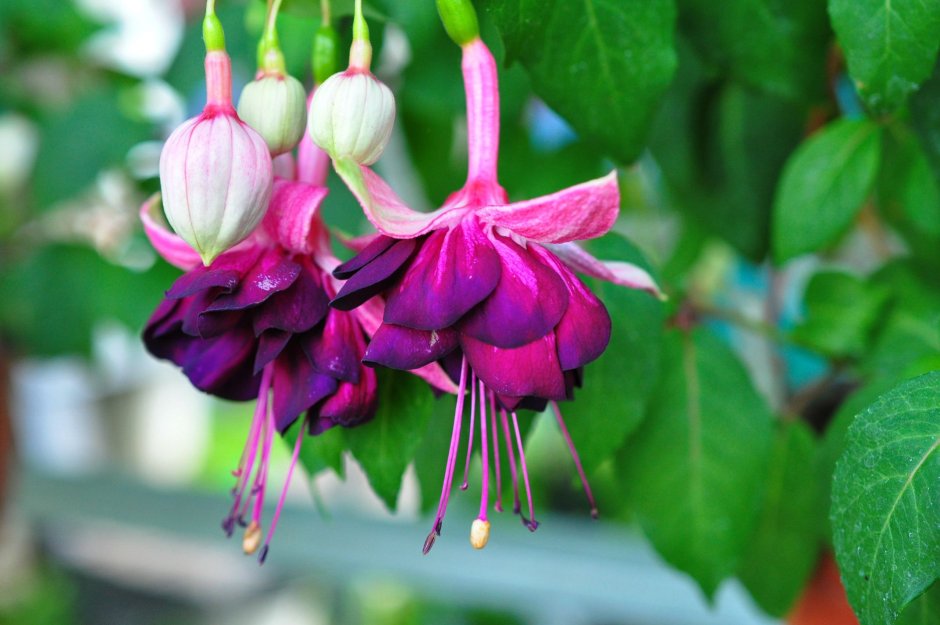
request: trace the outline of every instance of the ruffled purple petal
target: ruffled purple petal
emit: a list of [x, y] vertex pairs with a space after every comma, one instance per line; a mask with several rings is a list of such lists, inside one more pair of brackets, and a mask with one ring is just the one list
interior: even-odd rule
[[414, 251], [416, 244], [415, 239], [406, 239], [397, 241], [383, 253], [357, 271], [343, 286], [330, 305], [340, 310], [351, 310], [385, 289], [391, 282], [398, 271], [408, 260]]
[[217, 258], [208, 268], [200, 265], [179, 277], [167, 292], [167, 297], [176, 299], [190, 296], [201, 291], [218, 288], [218, 292], [225, 293], [233, 291], [238, 285], [241, 280], [241, 276], [254, 265], [261, 253], [259, 248], [253, 247], [247, 249], [230, 251]]
[[461, 332], [491, 345], [503, 348], [513, 348], [528, 344], [550, 333], [562, 318], [568, 306], [568, 290], [564, 281], [553, 267], [544, 263], [532, 250], [524, 248], [510, 240], [500, 237], [494, 242], [503, 266], [499, 283], [493, 293], [466, 317], [459, 328]]
[[285, 290], [292, 285], [300, 274], [301, 268], [299, 264], [281, 253], [277, 252], [270, 252], [262, 255], [249, 271], [242, 276], [236, 289], [232, 293], [220, 295], [206, 311], [231, 310], [239, 310], [255, 306], [265, 301], [274, 294]]
[[471, 368], [487, 387], [500, 395], [512, 397], [524, 397], [531, 396], [546, 399], [561, 400], [566, 398], [566, 389], [564, 376], [558, 361], [554, 334], [550, 332], [528, 344], [514, 348], [502, 348], [491, 345], [464, 334], [460, 335], [460, 344]]
[[362, 361], [371, 366], [378, 365], [401, 370], [413, 370], [441, 359], [456, 348], [458, 343], [457, 332], [451, 328], [427, 331], [388, 324], [383, 324], [372, 338]]
[[195, 387], [222, 398], [237, 401], [244, 401], [256, 397], [260, 383], [260, 376], [253, 375], [252, 356], [255, 345], [254, 338], [249, 329], [240, 327], [222, 336], [209, 340], [192, 338], [182, 363], [184, 373]]
[[329, 308], [329, 297], [323, 289], [318, 270], [308, 259], [300, 258], [301, 270], [295, 281], [285, 290], [274, 294], [253, 313], [253, 325], [255, 334], [259, 335], [266, 330], [273, 328], [293, 333], [302, 333], [312, 328], [324, 318]]
[[229, 331], [240, 323], [244, 321], [246, 314], [242, 311], [223, 311], [219, 312], [201, 313], [196, 316], [196, 330], [199, 336], [207, 339], [219, 336]]
[[553, 266], [564, 281], [569, 293], [569, 302], [567, 310], [555, 329], [559, 360], [562, 369], [567, 371], [578, 368], [598, 358], [606, 349], [611, 333], [611, 320], [605, 306], [575, 274], [550, 252], [537, 246], [530, 246], [532, 250], [540, 256], [546, 264]]
[[349, 382], [355, 383], [359, 381], [360, 369], [360, 361], [365, 350], [359, 327], [352, 315], [344, 311], [329, 310], [323, 328], [309, 332], [300, 337], [300, 344], [316, 372]]
[[494, 291], [500, 281], [501, 269], [500, 257], [474, 218], [468, 218], [452, 229], [435, 231], [423, 241], [418, 252], [401, 279], [388, 291], [384, 320], [388, 323], [424, 330], [435, 330], [451, 326]]
[[274, 361], [272, 412], [277, 430], [282, 433], [304, 412], [336, 391], [338, 383], [334, 378], [317, 373], [304, 353], [297, 349], [289, 349]]
[[280, 355], [293, 336], [290, 332], [274, 329], [270, 329], [265, 331], [257, 337], [257, 348], [254, 361], [253, 370], [257, 374], [268, 364]]
[[[341, 382], [338, 387], [336, 393], [329, 397], [318, 409], [314, 409], [318, 418], [311, 422], [312, 433], [317, 434], [323, 431], [321, 428], [329, 423], [346, 427], [358, 425], [370, 419], [374, 416], [378, 401], [377, 390], [377, 380], [375, 371], [367, 367], [360, 365], [359, 378], [358, 382]], [[360, 337], [356, 349], [365, 349], [365, 340]]]
[[180, 365], [188, 349], [191, 338], [183, 334], [180, 330], [185, 309], [185, 301], [170, 299], [166, 299], [161, 301], [157, 308], [151, 316], [146, 325], [142, 337], [146, 348], [156, 357], [166, 359]]
[[347, 280], [366, 265], [370, 263], [388, 250], [391, 246], [395, 244], [396, 239], [382, 235], [377, 235], [369, 244], [350, 260], [343, 263], [334, 269], [333, 274], [336, 279]]

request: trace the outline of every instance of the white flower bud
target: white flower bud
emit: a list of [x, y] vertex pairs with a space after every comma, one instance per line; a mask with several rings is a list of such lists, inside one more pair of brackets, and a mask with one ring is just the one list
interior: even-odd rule
[[238, 116], [264, 138], [272, 155], [278, 155], [290, 151], [297, 145], [306, 127], [306, 93], [302, 84], [296, 79], [288, 75], [267, 74], [258, 79], [247, 84], [241, 94], [238, 105]]
[[308, 130], [314, 142], [328, 153], [333, 159], [349, 158], [362, 165], [370, 165], [377, 161], [389, 140], [395, 117], [395, 101], [390, 89], [367, 71], [352, 69], [333, 75], [317, 88], [312, 99], [308, 121]]

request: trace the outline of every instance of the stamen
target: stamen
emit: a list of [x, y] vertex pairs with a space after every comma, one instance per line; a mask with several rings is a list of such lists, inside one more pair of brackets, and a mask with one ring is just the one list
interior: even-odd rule
[[275, 533], [278, 522], [287, 494], [294, 470], [297, 464], [304, 436], [306, 425], [306, 417], [299, 424], [298, 435], [295, 443], [290, 465], [289, 466], [283, 487], [273, 515], [271, 523], [263, 549], [259, 557], [259, 563], [263, 564], [268, 552], [270, 543]]
[[457, 402], [450, 446], [439, 505], [433, 528], [429, 534], [424, 544], [423, 551], [425, 555], [429, 552], [434, 543], [436, 536], [440, 535], [443, 521], [453, 480], [453, 474], [455, 466], [462, 422], [462, 416], [466, 393], [468, 366], [465, 356], [462, 360]]
[[520, 514], [521, 510], [518, 482], [518, 477], [516, 468], [515, 455], [506, 412], [504, 408], [500, 409], [501, 422], [509, 460], [514, 495], [513, 514]]
[[[479, 383], [480, 389], [480, 426], [482, 469], [481, 499], [478, 520], [485, 522], [487, 521], [487, 511], [489, 500], [489, 494], [488, 490], [489, 480], [489, 451], [488, 446], [485, 389], [482, 379]], [[485, 538], [482, 545], [485, 545]]]
[[253, 521], [247, 528], [244, 534], [243, 541], [243, 551], [245, 555], [250, 555], [256, 552], [261, 544], [262, 536], [262, 531], [259, 524]]
[[[468, 477], [473, 448], [475, 425], [476, 401], [476, 375], [471, 371], [471, 379], [470, 383], [471, 395], [470, 421], [464, 473], [463, 481], [460, 487], [461, 490], [467, 490], [468, 486]], [[481, 396], [481, 406], [485, 400]]]
[[538, 522], [534, 519], [534, 514], [532, 498], [525, 457], [520, 431], [518, 424], [516, 412], [512, 411], [512, 417], [513, 425], [520, 458], [520, 462], [528, 504], [529, 512], [529, 519], [523, 521], [527, 528], [533, 532], [538, 528]]
[[261, 525], [263, 514], [263, 507], [265, 496], [268, 473], [270, 462], [270, 454], [273, 443], [273, 439], [275, 428], [273, 412], [269, 410], [263, 427], [264, 435], [261, 452], [261, 461], [256, 475], [255, 486], [252, 493], [252, 497], [254, 500], [254, 506], [251, 520]]
[[488, 541], [490, 532], [490, 521], [479, 519], [475, 519], [471, 525], [470, 542], [473, 547], [478, 550], [483, 549], [486, 545]]
[[551, 404], [556, 417], [559, 427], [568, 447], [578, 473], [582, 482], [582, 485], [591, 508], [590, 513], [592, 518], [597, 519], [599, 515], [598, 509], [591, 489], [578, 454], [564, 421], [559, 407], [556, 401], [552, 401]]
[[491, 391], [489, 392], [490, 412], [490, 421], [491, 427], [493, 455], [495, 466], [496, 492], [496, 500], [493, 508], [498, 512], [503, 512], [502, 501], [502, 486], [500, 462], [499, 443], [498, 431], [496, 419], [495, 394]]

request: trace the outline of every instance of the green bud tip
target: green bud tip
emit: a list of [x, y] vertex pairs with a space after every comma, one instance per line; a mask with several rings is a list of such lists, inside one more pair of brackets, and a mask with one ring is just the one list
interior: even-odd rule
[[446, 31], [450, 37], [457, 45], [462, 46], [478, 38], [480, 33], [476, 13], [471, 0], [436, 0], [438, 11]]
[[203, 22], [203, 36], [207, 52], [221, 51], [225, 51], [225, 43], [224, 32], [220, 21], [214, 12], [207, 12]]

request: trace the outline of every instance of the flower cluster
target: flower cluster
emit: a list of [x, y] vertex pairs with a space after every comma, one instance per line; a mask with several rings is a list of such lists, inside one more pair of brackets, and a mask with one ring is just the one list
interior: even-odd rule
[[[285, 74], [273, 27], [278, 3], [270, 4], [258, 78], [245, 89], [237, 112], [232, 106], [229, 63], [210, 1], [206, 22], [208, 103], [204, 114], [176, 129], [160, 156], [164, 210], [175, 234], [161, 224], [155, 198], [144, 205], [140, 215], [152, 244], [166, 260], [184, 270], [148, 322], [142, 338], [152, 354], [176, 363], [196, 388], [230, 400], [256, 400], [256, 409], [236, 476], [232, 507], [222, 526], [230, 536], [238, 525], [245, 527], [243, 549], [264, 561], [284, 501], [285, 485], [266, 536], [260, 530], [273, 439], [300, 421], [288, 479], [294, 470], [305, 434], [316, 435], [334, 426], [351, 427], [366, 423], [376, 411], [376, 366], [413, 371], [440, 391], [457, 394], [452, 436], [438, 510], [424, 549], [427, 553], [441, 530], [456, 469], [460, 433], [469, 394], [470, 433], [465, 472], [469, 466], [478, 421], [482, 467], [480, 513], [471, 528], [471, 544], [478, 549], [487, 544], [490, 459], [500, 485], [500, 437], [507, 452], [514, 493], [514, 510], [531, 530], [537, 528], [517, 410], [552, 407], [596, 514], [592, 496], [557, 402], [572, 399], [586, 365], [601, 355], [610, 339], [611, 319], [603, 304], [577, 276], [577, 272], [660, 295], [650, 275], [634, 265], [597, 261], [574, 242], [607, 233], [618, 217], [619, 195], [616, 173], [539, 198], [511, 203], [497, 179], [499, 99], [495, 61], [478, 35], [474, 13], [458, 12], [448, 29], [462, 47], [467, 104], [469, 168], [466, 184], [433, 213], [411, 211], [369, 166], [378, 159], [389, 137], [395, 113], [392, 93], [371, 74], [368, 34], [358, 1], [349, 70], [331, 77], [310, 96], [308, 120], [301, 84]], [[318, 210], [327, 194], [325, 182], [330, 159], [378, 232], [357, 248], [358, 254], [342, 265], [331, 253], [330, 234]], [[522, 514], [520, 490], [525, 490], [529, 515]], [[494, 507], [503, 509], [498, 489]]]

